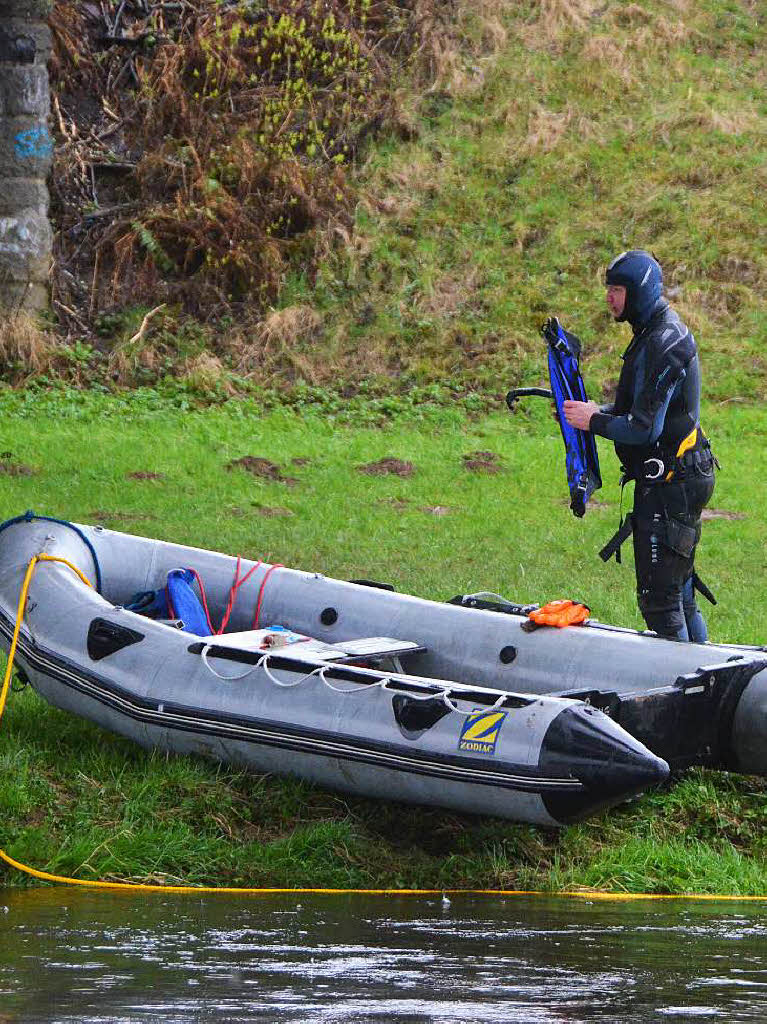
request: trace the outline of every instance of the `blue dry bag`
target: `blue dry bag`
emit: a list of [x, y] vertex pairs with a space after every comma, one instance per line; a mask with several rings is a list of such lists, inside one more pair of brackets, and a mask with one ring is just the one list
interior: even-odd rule
[[183, 630], [201, 636], [209, 635], [211, 631], [201, 602], [192, 587], [195, 576], [192, 570], [180, 568], [169, 571], [166, 586], [157, 590], [139, 592], [132, 597], [130, 602], [125, 605], [126, 609], [154, 619], [166, 619], [177, 618], [183, 621]]

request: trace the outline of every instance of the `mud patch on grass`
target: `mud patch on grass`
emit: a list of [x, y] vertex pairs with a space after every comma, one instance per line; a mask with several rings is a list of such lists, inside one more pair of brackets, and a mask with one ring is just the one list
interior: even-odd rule
[[254, 511], [259, 515], [265, 517], [289, 517], [294, 515], [293, 511], [287, 508], [279, 506], [271, 506], [256, 504], [254, 506]]
[[[589, 499], [586, 505], [587, 511], [596, 511], [600, 512], [613, 510], [616, 506], [594, 499]], [[566, 498], [562, 498], [559, 503], [568, 507], [570, 506], [570, 499]]]
[[256, 502], [251, 502], [251, 507], [247, 509], [237, 506], [228, 506], [225, 511], [228, 515], [237, 518], [241, 518], [247, 515], [260, 515], [266, 517], [286, 517], [293, 516], [294, 512], [289, 509], [279, 506], [269, 506]]
[[282, 472], [280, 466], [268, 459], [248, 455], [232, 461], [226, 465], [226, 469], [230, 471], [238, 468], [243, 469], [259, 478], [287, 484], [291, 486], [298, 483], [297, 478], [285, 476]]
[[746, 518], [745, 514], [722, 509], [712, 508], [704, 508], [701, 514], [701, 519], [705, 521], [716, 519], [735, 520], [742, 520]]
[[421, 510], [426, 513], [434, 516], [441, 517], [446, 516], [452, 513], [455, 510], [449, 506], [436, 505], [434, 506], [423, 506]]
[[386, 498], [382, 498], [377, 501], [377, 504], [386, 505], [396, 510], [402, 511], [408, 507], [410, 503], [408, 499], [396, 497], [388, 497]]
[[413, 476], [415, 472], [415, 468], [412, 463], [391, 457], [387, 457], [375, 462], [362, 465], [357, 467], [358, 471], [367, 475], [375, 476], [388, 475], [395, 475], [402, 478], [408, 478]]
[[87, 513], [89, 518], [97, 522], [115, 521], [120, 522], [131, 522], [143, 520], [150, 520], [156, 518], [150, 514], [125, 511], [115, 511], [100, 509], [96, 509]]
[[307, 457], [293, 457], [290, 461], [292, 465], [298, 466], [299, 467], [311, 464], [313, 460]]
[[485, 450], [480, 450], [469, 453], [467, 453], [462, 456], [464, 468], [472, 472], [477, 472], [495, 474], [501, 472], [503, 467], [500, 462], [500, 456], [493, 452]]
[[13, 477], [32, 476], [38, 473], [37, 469], [26, 464], [14, 461], [13, 452], [4, 452], [0, 454], [0, 474]]
[[140, 471], [133, 471], [126, 474], [126, 478], [129, 479], [141, 481], [157, 481], [165, 479], [165, 474], [152, 471]]

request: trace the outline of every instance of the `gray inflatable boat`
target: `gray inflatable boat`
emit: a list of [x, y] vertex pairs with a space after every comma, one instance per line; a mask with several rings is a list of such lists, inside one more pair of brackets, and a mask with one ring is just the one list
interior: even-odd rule
[[[551, 826], [566, 824], [631, 797], [667, 778], [669, 766], [607, 714], [579, 698], [530, 694], [532, 686], [562, 690], [577, 674], [567, 647], [560, 646], [556, 665], [543, 634], [526, 636], [520, 629], [524, 617], [434, 601], [282, 567], [242, 561], [226, 555], [27, 514], [0, 525], [0, 636], [7, 649], [14, 630], [18, 603], [30, 560], [42, 554], [61, 561], [38, 561], [31, 576], [15, 661], [18, 672], [48, 701], [148, 747], [205, 756], [265, 772], [291, 773], [316, 783], [363, 795], [427, 804]], [[125, 607], [137, 594], [163, 597], [175, 570], [194, 569], [208, 605], [205, 621], [219, 623], [228, 612], [228, 632], [194, 636], [174, 614], [157, 620]], [[617, 648], [640, 642], [634, 636], [578, 630], [576, 656], [614, 672], [599, 653], [602, 640]], [[587, 635], [593, 641], [590, 652], [580, 646]]]

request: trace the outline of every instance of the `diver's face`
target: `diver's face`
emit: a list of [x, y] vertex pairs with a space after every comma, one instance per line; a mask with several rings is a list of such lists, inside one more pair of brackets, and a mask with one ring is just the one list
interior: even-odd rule
[[621, 316], [625, 308], [627, 290], [625, 286], [617, 285], [608, 285], [606, 291], [606, 298], [607, 304], [613, 316], [617, 317]]

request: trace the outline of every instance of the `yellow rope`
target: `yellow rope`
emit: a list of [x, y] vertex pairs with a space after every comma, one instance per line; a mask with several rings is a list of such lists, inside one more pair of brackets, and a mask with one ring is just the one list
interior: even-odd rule
[[9, 651], [7, 664], [2, 686], [0, 690], [0, 718], [2, 718], [10, 685], [14, 660], [29, 588], [32, 576], [37, 563], [41, 561], [60, 562], [66, 565], [75, 572], [86, 585], [93, 589], [93, 586], [85, 575], [75, 566], [65, 559], [40, 553], [32, 557], [27, 567], [17, 608], [15, 627]]
[[[596, 900], [629, 901], [647, 899], [667, 900], [686, 899], [721, 901], [766, 901], [767, 896], [716, 895], [632, 893], [612, 893], [584, 890], [549, 892], [533, 890], [464, 889], [312, 888], [281, 888], [215, 887], [182, 885], [176, 886], [78, 879], [40, 871], [17, 861], [0, 848], [0, 860], [23, 873], [40, 880], [92, 888], [163, 893], [272, 894], [319, 894], [332, 895], [347, 894], [397, 896], [472, 895], [552, 897], [557, 896], [573, 897]], [[27, 567], [17, 608], [16, 621], [0, 696], [0, 719], [4, 711], [30, 582], [37, 563], [41, 561], [62, 563], [72, 569], [87, 586], [94, 588], [86, 576], [73, 564], [61, 557], [40, 554], [32, 557]]]

